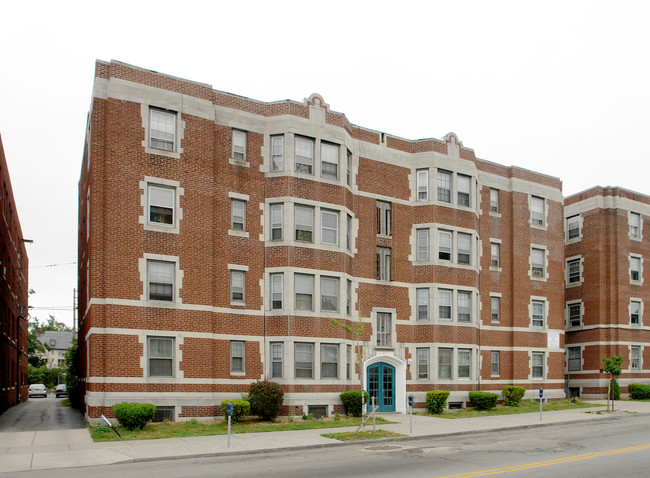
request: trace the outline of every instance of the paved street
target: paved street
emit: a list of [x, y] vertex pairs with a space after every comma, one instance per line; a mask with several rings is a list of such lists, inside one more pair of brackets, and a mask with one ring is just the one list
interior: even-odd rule
[[81, 413], [69, 407], [64, 407], [61, 403], [63, 399], [50, 394], [47, 398], [35, 397], [31, 398], [26, 402], [20, 405], [10, 408], [0, 415], [0, 433], [12, 432], [63, 430], [85, 428], [86, 426]]

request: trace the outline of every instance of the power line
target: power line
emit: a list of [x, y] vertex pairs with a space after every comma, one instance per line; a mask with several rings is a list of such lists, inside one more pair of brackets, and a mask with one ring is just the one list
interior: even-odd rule
[[61, 266], [77, 264], [77, 261], [73, 261], [75, 262], [61, 263], [55, 264], [51, 264], [35, 266], [30, 266], [29, 269], [36, 268], [45, 268]]

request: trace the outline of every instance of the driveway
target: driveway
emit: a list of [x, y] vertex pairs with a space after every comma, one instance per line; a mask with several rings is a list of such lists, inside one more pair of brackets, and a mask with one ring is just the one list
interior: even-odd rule
[[29, 398], [27, 402], [13, 407], [0, 414], [0, 433], [13, 432], [64, 430], [87, 428], [80, 411], [62, 405], [62, 398], [57, 398], [51, 393], [47, 398], [35, 397]]

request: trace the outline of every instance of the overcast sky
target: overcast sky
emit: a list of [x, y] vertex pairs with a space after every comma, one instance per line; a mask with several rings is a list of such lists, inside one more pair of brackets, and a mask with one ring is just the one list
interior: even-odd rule
[[134, 1], [98, 2], [4, 2], [0, 30], [0, 129], [24, 237], [35, 241], [27, 249], [30, 262], [31, 314], [45, 320], [49, 314], [71, 325], [73, 290], [77, 285], [77, 193], [87, 114], [91, 99], [95, 60], [116, 60], [211, 85], [216, 89], [266, 101], [289, 99], [300, 101], [317, 91], [334, 110], [345, 114], [352, 123], [409, 139], [440, 138], [452, 130], [480, 158], [507, 165], [517, 165], [561, 178], [566, 196], [596, 185], [617, 185], [649, 195], [650, 127], [650, 2], [646, 1], [430, 1], [224, 2]]

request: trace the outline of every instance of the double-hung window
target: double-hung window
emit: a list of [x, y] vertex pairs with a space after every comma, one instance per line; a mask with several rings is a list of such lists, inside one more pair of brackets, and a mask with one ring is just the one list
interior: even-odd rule
[[639, 213], [629, 212], [629, 236], [633, 238], [641, 238], [641, 216]]
[[283, 273], [271, 273], [270, 276], [270, 283], [271, 305], [272, 310], [283, 310]]
[[458, 378], [464, 378], [468, 379], [471, 378], [471, 349], [458, 349]]
[[320, 348], [321, 370], [321, 379], [338, 379], [339, 359], [339, 345], [333, 344], [321, 344]]
[[545, 317], [545, 302], [542, 300], [532, 300], [532, 327], [544, 327]]
[[533, 278], [545, 278], [545, 250], [543, 249], [533, 248], [531, 252], [531, 263], [532, 269], [531, 273]]
[[313, 174], [314, 152], [314, 140], [312, 139], [295, 136], [295, 166], [297, 172], [309, 174]]
[[153, 148], [169, 151], [175, 151], [176, 131], [176, 113], [168, 112], [152, 108], [150, 110], [150, 146]]
[[321, 311], [329, 311], [338, 312], [339, 308], [339, 278], [333, 277], [322, 276], [320, 280], [321, 290]]
[[577, 327], [581, 326], [581, 315], [582, 308], [581, 303], [577, 302], [579, 303], [574, 303], [568, 304], [568, 311], [569, 327]]
[[306, 206], [295, 205], [295, 237], [296, 241], [307, 242], [312, 243], [313, 241], [314, 208]]
[[580, 237], [580, 215], [576, 215], [567, 218], [567, 239], [569, 240]]
[[270, 343], [271, 359], [271, 378], [283, 378], [283, 343], [281, 342]]
[[491, 376], [497, 376], [497, 378], [500, 374], [500, 351], [491, 351]]
[[429, 320], [429, 288], [418, 288], [416, 291], [417, 313], [417, 320]]
[[237, 199], [231, 199], [231, 230], [246, 231], [246, 201], [241, 200]]
[[640, 369], [640, 364], [641, 350], [640, 346], [631, 346], [630, 351], [630, 367], [633, 369]]
[[416, 234], [417, 261], [429, 261], [429, 228], [420, 228], [422, 229], [417, 229]]
[[500, 210], [499, 205], [499, 190], [497, 189], [491, 188], [490, 191], [490, 212], [499, 213]]
[[382, 201], [377, 201], [377, 234], [390, 236], [392, 233], [392, 224], [391, 203], [386, 202]]
[[241, 373], [245, 371], [245, 342], [241, 341], [230, 341], [230, 369], [231, 373]]
[[271, 240], [283, 240], [283, 204], [271, 204]]
[[491, 255], [490, 264], [491, 267], [498, 268], [500, 265], [500, 244], [498, 243], [494, 243], [494, 242], [490, 244]]
[[500, 297], [496, 296], [492, 296], [491, 299], [491, 321], [494, 322], [500, 322]]
[[247, 135], [245, 131], [233, 129], [232, 132], [232, 158], [238, 161], [246, 161], [246, 147]]
[[392, 346], [392, 318], [390, 313], [382, 312], [377, 312], [377, 331], [376, 336], [377, 340], [376, 345], [379, 347], [388, 347]]
[[352, 185], [352, 154], [348, 149], [347, 151], [347, 174], [346, 179], [347, 185], [351, 187]]
[[465, 291], [459, 291], [457, 294], [458, 310], [457, 310], [459, 322], [471, 322], [471, 317], [472, 301], [471, 292]]
[[452, 233], [449, 231], [444, 231], [440, 230], [442, 231], [438, 231], [438, 259], [440, 260], [451, 261], [452, 253]]
[[471, 264], [471, 245], [472, 237], [470, 234], [462, 233], [457, 233], [458, 249], [458, 264]]
[[420, 169], [416, 171], [417, 191], [417, 201], [425, 201], [429, 199], [429, 169]]
[[230, 274], [231, 302], [245, 302], [245, 271], [231, 270]]
[[448, 320], [452, 320], [452, 291], [445, 289], [438, 289], [438, 315], [439, 319]]
[[148, 290], [148, 296], [149, 300], [168, 301], [174, 301], [174, 281], [175, 263], [171, 262], [147, 260]]
[[284, 167], [283, 163], [284, 153], [284, 136], [280, 135], [276, 136], [271, 136], [271, 171], [282, 171]]
[[171, 377], [174, 375], [173, 370], [173, 362], [174, 338], [166, 337], [147, 337], [148, 345], [149, 376], [160, 377]]
[[388, 281], [391, 280], [391, 249], [386, 247], [376, 247], [377, 263], [377, 280], [384, 280]]
[[149, 215], [148, 220], [150, 224], [174, 226], [175, 222], [175, 188], [161, 186], [149, 184], [148, 189]]
[[417, 379], [429, 379], [429, 348], [423, 347], [416, 349], [417, 367]]
[[639, 301], [634, 301], [634, 300], [630, 302], [630, 320], [631, 324], [638, 325], [641, 323], [640, 316], [641, 318], [641, 302]]
[[321, 142], [321, 176], [324, 177], [334, 179], [338, 179], [339, 159], [339, 146], [331, 143]]
[[321, 209], [321, 243], [325, 244], [338, 245], [339, 241], [339, 213], [336, 211]]
[[352, 351], [352, 346], [347, 344], [346, 349], [346, 376], [349, 381], [351, 378], [353, 364]]
[[295, 343], [295, 378], [314, 378], [313, 372], [314, 360], [314, 343]]
[[469, 176], [458, 174], [457, 177], [457, 195], [458, 205], [461, 206], [469, 207], [470, 203], [471, 179]]
[[580, 260], [579, 258], [577, 259], [572, 259], [567, 261], [568, 284], [572, 284], [579, 283], [581, 279]]
[[449, 348], [438, 348], [438, 379], [452, 379], [453, 354], [453, 349]]
[[641, 258], [633, 256], [630, 259], [630, 277], [631, 281], [637, 282], [641, 280]]
[[347, 315], [351, 315], [352, 313], [352, 281], [348, 279], [346, 282], [346, 311]]
[[448, 171], [442, 170], [438, 170], [437, 175], [437, 197], [438, 201], [447, 203], [451, 203], [452, 187], [452, 173]]
[[314, 279], [314, 275], [300, 274], [296, 273], [294, 276], [295, 296], [295, 305], [296, 309], [309, 311], [313, 310]]
[[545, 223], [545, 199], [541, 197], [531, 196], [531, 224], [536, 225], [543, 226]]
[[568, 371], [581, 371], [581, 347], [568, 347]]
[[532, 378], [543, 379], [545, 370], [545, 352], [532, 352]]

